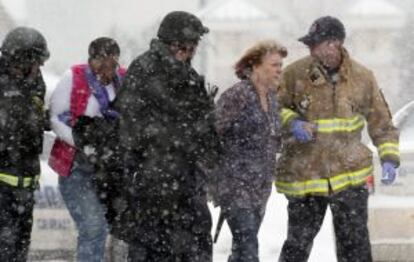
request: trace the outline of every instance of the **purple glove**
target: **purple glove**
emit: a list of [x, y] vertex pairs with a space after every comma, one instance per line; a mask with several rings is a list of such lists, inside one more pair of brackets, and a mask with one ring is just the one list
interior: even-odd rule
[[382, 163], [382, 175], [381, 182], [385, 185], [389, 185], [393, 183], [396, 177], [396, 167], [394, 163], [387, 161], [386, 161]]
[[309, 125], [310, 123], [305, 121], [294, 119], [296, 120], [292, 120], [290, 124], [290, 129], [294, 137], [299, 141], [304, 143], [309, 142], [314, 139], [312, 132], [308, 129], [307, 130], [306, 125]]

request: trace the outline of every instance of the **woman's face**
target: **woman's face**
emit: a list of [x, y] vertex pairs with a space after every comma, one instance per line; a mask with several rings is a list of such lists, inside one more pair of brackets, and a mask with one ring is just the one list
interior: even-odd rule
[[273, 52], [265, 55], [262, 59], [261, 64], [253, 66], [253, 74], [261, 84], [266, 86], [270, 88], [275, 87], [279, 84], [280, 78], [282, 71], [283, 59], [281, 55], [277, 52]]
[[89, 63], [93, 72], [95, 73], [99, 81], [106, 85], [110, 84], [114, 79], [116, 75], [116, 72], [119, 66], [118, 60], [118, 56], [105, 56], [107, 57], [103, 57], [92, 59], [91, 59]]

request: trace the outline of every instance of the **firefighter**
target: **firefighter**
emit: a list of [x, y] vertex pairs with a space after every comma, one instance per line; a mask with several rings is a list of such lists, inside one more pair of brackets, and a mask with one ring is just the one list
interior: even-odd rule
[[318, 19], [312, 24], [307, 35], [298, 39], [310, 49], [310, 55], [298, 60], [287, 67], [284, 72], [278, 94], [283, 108], [281, 113], [282, 125], [286, 132], [283, 140], [284, 144], [279, 162], [276, 185], [278, 192], [285, 194], [288, 200], [288, 235], [282, 249], [279, 261], [307, 261], [312, 247], [313, 240], [320, 228], [328, 205], [332, 211], [336, 242], [337, 261], [372, 261], [371, 249], [367, 225], [367, 212], [368, 192], [365, 181], [373, 175], [372, 153], [361, 141], [361, 133], [366, 122], [370, 137], [378, 150], [382, 165], [382, 183], [391, 184], [396, 176], [396, 169], [399, 165], [398, 132], [392, 123], [391, 115], [383, 95], [376, 82], [373, 72], [351, 58], [348, 52], [343, 46], [345, 35], [344, 25], [337, 18], [326, 16]]
[[33, 28], [23, 27], [18, 27], [9, 32], [6, 36], [1, 46], [0, 69], [0, 210], [0, 261], [26, 261], [29, 249], [33, 215], [34, 199], [34, 191], [37, 187], [40, 174], [40, 165], [39, 156], [42, 151], [43, 132], [46, 124], [44, 108], [45, 85], [40, 68], [49, 57], [49, 52], [46, 41], [42, 34]]

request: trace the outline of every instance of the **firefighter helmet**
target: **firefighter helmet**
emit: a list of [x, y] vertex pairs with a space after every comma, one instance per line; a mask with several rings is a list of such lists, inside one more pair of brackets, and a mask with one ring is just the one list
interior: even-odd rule
[[40, 32], [35, 29], [28, 27], [17, 27], [9, 32], [4, 39], [0, 50], [3, 56], [11, 61], [23, 63], [26, 62], [33, 63], [35, 62], [42, 63], [48, 59], [50, 55], [47, 45], [46, 39], [44, 37]]

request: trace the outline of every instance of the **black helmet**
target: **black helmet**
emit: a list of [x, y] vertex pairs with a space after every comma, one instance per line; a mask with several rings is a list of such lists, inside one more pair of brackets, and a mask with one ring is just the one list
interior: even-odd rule
[[330, 16], [325, 16], [319, 18], [313, 22], [309, 30], [308, 34], [298, 39], [298, 40], [311, 47], [326, 40], [335, 39], [340, 40], [344, 40], [346, 35], [344, 26], [340, 20], [334, 17]]
[[42, 63], [48, 59], [50, 55], [45, 38], [40, 32], [35, 29], [27, 27], [17, 27], [9, 32], [6, 36], [4, 40], [0, 49], [2, 56], [6, 58], [16, 62], [27, 62], [31, 63], [36, 62], [40, 62]]
[[158, 30], [157, 37], [164, 42], [169, 43], [173, 41], [177, 41], [182, 43], [187, 42], [197, 42], [203, 34], [208, 33], [209, 29], [203, 25], [199, 18], [194, 15], [187, 12], [181, 11], [174, 11], [167, 14], [163, 19]]

